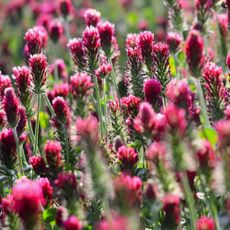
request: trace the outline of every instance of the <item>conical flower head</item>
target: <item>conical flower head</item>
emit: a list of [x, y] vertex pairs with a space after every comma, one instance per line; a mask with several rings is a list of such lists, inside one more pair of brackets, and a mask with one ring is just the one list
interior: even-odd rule
[[29, 60], [29, 65], [31, 69], [34, 92], [35, 91], [38, 93], [40, 93], [41, 89], [45, 84], [46, 80], [47, 60], [46, 56], [43, 54], [36, 54], [32, 56], [31, 56]]
[[17, 158], [16, 147], [16, 143], [12, 129], [4, 129], [0, 134], [0, 141], [1, 145], [0, 148], [1, 152], [0, 156], [1, 164], [6, 166], [6, 167], [10, 169], [14, 169], [16, 162]]
[[200, 70], [203, 64], [204, 47], [204, 43], [202, 38], [199, 32], [195, 30], [190, 31], [190, 32], [185, 44], [185, 49], [186, 59], [190, 70], [192, 74], [196, 77], [198, 77]]
[[13, 89], [14, 88], [9, 88], [5, 89], [5, 90], [3, 102], [3, 106], [7, 119], [7, 120], [11, 127], [15, 127], [17, 123], [18, 117], [19, 107], [19, 103], [18, 98], [17, 98]]

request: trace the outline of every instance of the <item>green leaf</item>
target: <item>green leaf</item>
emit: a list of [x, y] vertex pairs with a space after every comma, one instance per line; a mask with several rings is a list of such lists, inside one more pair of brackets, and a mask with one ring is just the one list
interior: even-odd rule
[[42, 216], [44, 221], [46, 222], [50, 222], [54, 221], [56, 216], [56, 211], [58, 211], [54, 208], [48, 208], [44, 210]]
[[199, 136], [203, 139], [205, 139], [209, 141], [213, 148], [216, 145], [218, 138], [217, 132], [212, 128], [205, 128], [199, 131]]
[[48, 127], [49, 121], [49, 115], [48, 114], [44, 112], [40, 112], [39, 117], [40, 115], [40, 117], [39, 121], [41, 128], [43, 128], [43, 129]]
[[175, 76], [176, 76], [176, 70], [175, 59], [171, 56], [170, 55], [169, 62], [170, 70], [172, 75]]

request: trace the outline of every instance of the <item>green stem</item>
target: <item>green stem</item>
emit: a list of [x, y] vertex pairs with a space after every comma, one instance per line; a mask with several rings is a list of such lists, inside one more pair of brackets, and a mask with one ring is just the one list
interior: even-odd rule
[[99, 87], [97, 78], [94, 74], [93, 80], [94, 78], [95, 87], [96, 97], [98, 105], [98, 112], [100, 123], [100, 127], [102, 137], [104, 133], [104, 128], [103, 121], [102, 112], [100, 100]]
[[106, 79], [104, 79], [103, 83], [103, 87], [104, 101], [104, 113], [105, 125], [104, 129], [105, 127], [105, 135], [107, 138], [107, 102], [106, 87]]
[[118, 86], [116, 80], [114, 68], [113, 64], [110, 58], [109, 60], [110, 64], [112, 68], [111, 75], [113, 84], [115, 88], [117, 95], [120, 108], [121, 108], [120, 96]]
[[36, 155], [39, 148], [38, 144], [39, 136], [39, 119], [40, 115], [41, 99], [41, 95], [40, 93], [38, 94], [37, 95], [38, 106], [37, 111], [36, 125], [35, 132], [35, 138], [34, 149], [35, 155]]
[[34, 141], [34, 135], [33, 130], [31, 125], [31, 121], [30, 117], [26, 118], [28, 119], [28, 122], [29, 134], [31, 142], [34, 144], [35, 139]]
[[200, 78], [197, 78], [197, 91], [198, 99], [201, 109], [202, 116], [204, 120], [203, 121], [204, 126], [207, 127], [211, 127], [210, 122], [208, 116], [207, 110], [204, 97], [203, 90], [201, 85]]
[[191, 230], [196, 230], [196, 217], [195, 208], [195, 204], [193, 196], [188, 180], [187, 176], [184, 172], [182, 175], [182, 182], [185, 195], [186, 202], [187, 202], [190, 213], [191, 219]]
[[16, 148], [19, 160], [20, 166], [21, 175], [25, 174], [23, 172], [23, 161], [20, 149], [20, 145], [19, 144], [17, 132], [16, 127], [14, 127], [13, 130], [14, 137], [16, 144]]
[[42, 94], [43, 97], [46, 103], [51, 114], [51, 116], [55, 116], [55, 113], [51, 104], [45, 92], [44, 94]]
[[216, 228], [216, 230], [221, 230], [221, 229], [218, 216], [218, 212], [215, 205], [213, 201], [215, 200], [215, 196], [214, 198], [212, 191], [208, 190], [206, 193], [206, 188], [208, 188], [209, 188], [209, 187], [206, 181], [202, 176], [201, 172], [200, 174], [200, 178], [203, 192], [207, 195], [208, 206], [209, 206], [211, 213], [215, 222]]

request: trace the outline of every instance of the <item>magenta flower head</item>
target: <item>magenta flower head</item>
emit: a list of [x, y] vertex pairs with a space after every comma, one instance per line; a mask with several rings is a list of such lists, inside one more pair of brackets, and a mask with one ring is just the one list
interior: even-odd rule
[[66, 172], [64, 173], [59, 173], [57, 178], [54, 182], [58, 189], [59, 188], [61, 190], [62, 194], [66, 200], [71, 200], [75, 195], [76, 197], [77, 183], [76, 176], [72, 173]]
[[16, 143], [12, 129], [3, 129], [3, 130], [0, 134], [0, 144], [1, 142], [0, 148], [1, 152], [0, 156], [1, 164], [10, 169], [14, 169], [17, 159], [16, 147]]
[[66, 83], [62, 83], [60, 84], [56, 84], [54, 85], [52, 90], [47, 92], [48, 96], [48, 97], [51, 103], [53, 100], [53, 99], [59, 96], [64, 98], [68, 98], [67, 97], [69, 94], [70, 88], [69, 90], [69, 85]]
[[230, 29], [230, 0], [226, 0], [226, 3], [228, 11], [228, 26]]
[[86, 97], [92, 94], [94, 85], [91, 81], [91, 77], [86, 73], [75, 73], [74, 75], [70, 77], [70, 90], [74, 97], [78, 98], [77, 99]]
[[54, 19], [56, 20], [51, 21], [49, 24], [49, 35], [51, 39], [54, 43], [57, 43], [60, 39], [63, 34], [64, 30], [63, 26], [61, 22], [61, 21]]
[[83, 42], [81, 38], [73, 38], [75, 39], [71, 39], [67, 45], [71, 53], [73, 60], [75, 64], [79, 69], [81, 71], [85, 69], [86, 65], [85, 48], [83, 44]]
[[225, 114], [226, 119], [230, 120], [230, 104], [228, 105], [227, 105], [224, 112]]
[[139, 49], [141, 50], [141, 54], [143, 59], [145, 63], [148, 68], [149, 70], [152, 64], [153, 60], [153, 58], [152, 54], [154, 39], [154, 34], [152, 32], [148, 31], [144, 31], [139, 34], [138, 45]]
[[12, 86], [11, 82], [10, 77], [6, 75], [2, 75], [0, 71], [0, 98], [2, 99], [4, 95], [5, 89]]
[[214, 220], [210, 217], [203, 216], [199, 218], [196, 223], [196, 229], [199, 230], [214, 230], [216, 229]]
[[153, 104], [158, 100], [162, 89], [162, 85], [161, 85], [160, 81], [159, 81], [156, 79], [149, 79], [151, 80], [147, 80], [144, 84], [144, 91], [145, 99], [146, 99], [148, 103]]
[[46, 80], [47, 63], [47, 59], [45, 55], [43, 54], [36, 54], [32, 56], [30, 56], [29, 61], [29, 65], [31, 69], [33, 86], [33, 90], [38, 93], [40, 93], [41, 89], [45, 84]]
[[28, 107], [31, 97], [30, 86], [31, 88], [31, 72], [29, 68], [25, 66], [21, 66], [23, 67], [14, 67], [13, 69], [13, 73], [16, 83], [18, 91], [18, 95], [23, 106]]
[[28, 47], [30, 55], [31, 53], [32, 55], [41, 53], [42, 49], [44, 46], [45, 45], [44, 42], [46, 38], [45, 37], [44, 31], [41, 30], [40, 27], [36, 27], [29, 29], [26, 33], [24, 38]]
[[72, 4], [71, 0], [59, 0], [58, 3], [58, 8], [60, 13], [64, 18], [68, 17], [71, 13], [72, 9]]
[[165, 215], [164, 222], [165, 226], [170, 229], [171, 227], [172, 229], [175, 228], [180, 222], [180, 198], [176, 195], [170, 194], [168, 194], [164, 196], [162, 201], [163, 203], [163, 210]]
[[25, 129], [27, 120], [26, 117], [26, 113], [25, 108], [21, 106], [20, 108], [19, 106], [18, 115], [19, 119], [17, 124], [17, 128], [16, 126], [18, 137], [20, 137], [21, 136]]
[[160, 42], [156, 43], [153, 46], [154, 60], [166, 65], [168, 61], [169, 55], [169, 46], [167, 44]]
[[99, 67], [95, 72], [95, 74], [98, 78], [102, 78], [103, 79], [107, 76], [112, 72], [112, 66], [110, 64], [106, 63], [102, 63]]
[[46, 175], [47, 171], [47, 169], [46, 164], [44, 160], [41, 156], [37, 155], [36, 156], [32, 156], [29, 158], [29, 162], [31, 165], [35, 173], [43, 177]]
[[88, 26], [97, 26], [97, 25], [100, 21], [101, 20], [100, 16], [101, 16], [100, 12], [96, 11], [98, 10], [92, 9], [87, 9], [84, 14], [85, 25], [86, 24]]
[[142, 186], [142, 182], [140, 178], [135, 176], [133, 177], [129, 176], [131, 175], [122, 174], [116, 178], [114, 182], [115, 192], [116, 194], [116, 198], [118, 202], [124, 204], [129, 207], [132, 207], [136, 205], [141, 201], [142, 195], [142, 190], [141, 192]]
[[101, 45], [107, 57], [110, 57], [111, 55], [112, 39], [114, 35], [114, 25], [107, 21], [103, 23], [101, 23], [97, 26], [100, 37], [101, 43]]
[[63, 59], [57, 59], [51, 64], [53, 65], [50, 65], [49, 71], [54, 77], [55, 73], [55, 68], [57, 68], [58, 77], [62, 79], [65, 82], [69, 81], [68, 80], [68, 75], [65, 63]]
[[63, 228], [66, 230], [80, 230], [82, 229], [82, 225], [78, 219], [74, 216], [69, 216], [71, 217], [67, 217], [69, 218], [63, 222]]
[[173, 104], [171, 103], [165, 108], [164, 113], [165, 117], [169, 127], [169, 131], [173, 133], [172, 134], [176, 132], [177, 133], [183, 137], [186, 131], [187, 125], [187, 121], [185, 117], [185, 110], [183, 109], [178, 108]]
[[89, 26], [88, 28], [87, 26], [83, 33], [83, 43], [85, 47], [86, 51], [88, 64], [91, 71], [92, 71], [97, 67], [98, 57], [99, 48], [101, 44], [100, 42], [100, 38], [99, 34], [98, 29], [92, 26]]
[[177, 52], [182, 41], [182, 39], [181, 35], [175, 32], [169, 32], [167, 35], [167, 39], [166, 37], [167, 43], [169, 46], [170, 51], [173, 53]]
[[200, 70], [203, 64], [204, 47], [204, 43], [202, 38], [199, 32], [195, 30], [190, 31], [190, 32], [185, 44], [185, 49], [186, 59], [190, 70], [194, 77], [198, 77], [200, 72]]
[[200, 167], [200, 170], [203, 172], [207, 179], [208, 181], [210, 178], [210, 174], [211, 172], [215, 167], [217, 163], [217, 158], [215, 153], [211, 146], [211, 144], [207, 141], [203, 141], [200, 148], [196, 153], [197, 159], [199, 163]]
[[160, 161], [165, 159], [166, 149], [165, 145], [163, 143], [159, 142], [153, 142], [149, 147], [147, 151], [146, 152], [146, 157], [150, 160], [156, 163], [156, 164]]
[[15, 127], [17, 123], [18, 119], [19, 103], [17, 96], [16, 96], [14, 91], [13, 88], [9, 88], [5, 89], [5, 90], [3, 102], [3, 107], [6, 115], [7, 121], [10, 125], [11, 127]]
[[80, 138], [80, 141], [82, 141], [86, 143], [89, 143], [94, 146], [96, 145], [99, 139], [98, 122], [96, 118], [92, 116], [90, 116], [84, 119], [80, 118], [77, 118], [76, 122], [76, 126], [77, 134]]
[[55, 141], [47, 141], [46, 146], [45, 144], [44, 150], [46, 158], [47, 163], [50, 171], [55, 172], [57, 172], [60, 168], [62, 164], [61, 145], [59, 142]]
[[171, 76], [170, 77], [169, 59], [169, 47], [168, 45], [164, 43], [158, 42], [153, 45], [153, 51], [152, 49], [153, 54], [154, 64], [154, 77], [158, 79], [160, 82], [163, 88], [163, 90], [169, 81]]
[[41, 186], [43, 193], [43, 195], [47, 202], [45, 203], [49, 203], [49, 201], [51, 201], [53, 193], [53, 187], [51, 185], [49, 180], [47, 179], [49, 178], [39, 178], [37, 181], [40, 186]]
[[196, 106], [195, 108], [194, 101], [194, 93], [191, 91], [187, 82], [185, 79], [181, 80], [179, 80], [174, 78], [167, 84], [166, 89], [166, 95], [169, 99], [170, 101], [174, 103], [177, 107], [182, 108], [186, 111], [186, 115], [188, 115], [191, 117], [193, 117], [195, 112]]
[[34, 181], [32, 181], [24, 177], [19, 180], [15, 184], [12, 189], [13, 203], [13, 207], [14, 211], [18, 214], [24, 225], [26, 229], [30, 229], [32, 227], [36, 224], [38, 219], [41, 212], [41, 208], [45, 203], [45, 201], [42, 189], [38, 182]]
[[226, 64], [230, 72], [230, 53], [229, 53], [226, 58]]
[[57, 128], [63, 125], [68, 126], [70, 121], [70, 111], [69, 107], [67, 103], [64, 99], [65, 98], [60, 97], [56, 97], [53, 101], [52, 104], [53, 110], [54, 108], [55, 115], [53, 119], [53, 125]]
[[123, 111], [126, 116], [135, 117], [137, 114], [138, 113], [141, 102], [141, 98], [137, 97], [133, 95], [128, 95], [130, 96], [124, 97], [121, 99], [121, 103]]
[[230, 120], [221, 120], [217, 122], [214, 125], [215, 128], [218, 134], [218, 142], [219, 146], [223, 148], [228, 147], [230, 146], [230, 141], [229, 137], [230, 133]]
[[130, 147], [122, 146], [118, 149], [117, 156], [120, 161], [121, 169], [125, 171], [128, 170], [132, 170], [138, 161], [138, 155], [134, 149]]
[[[226, 90], [223, 83], [221, 76], [222, 72], [222, 67], [218, 66], [215, 64], [211, 62], [208, 62], [204, 67], [203, 73], [203, 77], [205, 81], [204, 85], [208, 92], [208, 95], [209, 99], [216, 96], [223, 100], [225, 99], [227, 95]], [[213, 88], [215, 88], [215, 92], [213, 92]]]
[[151, 133], [153, 129], [153, 127], [155, 123], [154, 119], [156, 115], [153, 109], [149, 103], [145, 102], [141, 103], [138, 115], [137, 116], [134, 121], [134, 127], [136, 130], [137, 131], [141, 133]]
[[5, 121], [6, 118], [5, 117], [6, 115], [4, 111], [2, 110], [0, 110], [0, 129], [2, 129], [5, 124], [6, 120]]
[[107, 219], [102, 220], [98, 223], [96, 225], [95, 229], [98, 230], [114, 230], [112, 229], [121, 230], [128, 230], [129, 228], [129, 226], [128, 219], [122, 216], [115, 216], [110, 220], [105, 220]]

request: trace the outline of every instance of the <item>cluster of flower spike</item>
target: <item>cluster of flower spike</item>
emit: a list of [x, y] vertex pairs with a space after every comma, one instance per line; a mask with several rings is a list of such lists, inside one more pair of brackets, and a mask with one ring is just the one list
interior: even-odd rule
[[[230, 55], [226, 53], [229, 32], [223, 18], [228, 16], [229, 22], [230, 4], [227, 0], [223, 10], [215, 1], [197, 0], [193, 10], [195, 21], [187, 24], [188, 31], [182, 31], [184, 24], [182, 20], [182, 2], [175, 0], [165, 0], [165, 5], [169, 11], [169, 19], [171, 26], [162, 37], [142, 26], [142, 31], [127, 35], [125, 44], [126, 58], [125, 66], [120, 68], [119, 58], [122, 53], [118, 44], [114, 25], [101, 19], [101, 13], [94, 9], [85, 9], [81, 11], [81, 19], [84, 23], [82, 33], [73, 38], [72, 26], [77, 10], [70, 0], [58, 0], [53, 5], [51, 0], [42, 7], [35, 0], [32, 8], [36, 23], [34, 27], [27, 30], [24, 36], [24, 47], [25, 61], [23, 65], [12, 68], [11, 77], [0, 72], [0, 229], [58, 229], [71, 230], [92, 229], [101, 230], [120, 229], [124, 230], [147, 229], [168, 229], [215, 230], [228, 229], [230, 224], [230, 88]], [[214, 43], [208, 32], [209, 23], [222, 48], [218, 48], [214, 57], [209, 54], [209, 45]], [[9, 6], [9, 12], [19, 12], [20, 4], [15, 4], [15, 8]], [[121, 1], [127, 11], [131, 6], [133, 1]]]

